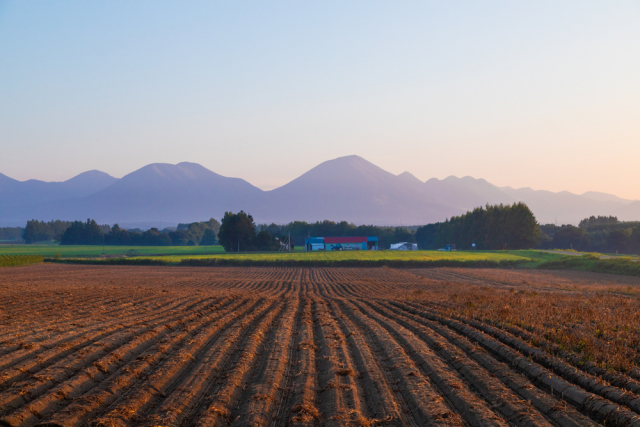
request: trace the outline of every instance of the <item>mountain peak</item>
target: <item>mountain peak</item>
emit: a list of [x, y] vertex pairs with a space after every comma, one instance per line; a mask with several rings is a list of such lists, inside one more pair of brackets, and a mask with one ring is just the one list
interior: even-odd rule
[[407, 183], [412, 184], [418, 184], [422, 185], [423, 183], [419, 179], [409, 172], [407, 171], [406, 171], [396, 176], [400, 179]]
[[176, 200], [180, 193], [197, 194], [195, 193], [208, 194], [219, 190], [224, 193], [236, 191], [244, 191], [254, 194], [263, 192], [246, 181], [236, 178], [228, 178], [214, 172], [197, 163], [182, 162], [177, 164], [159, 163], [150, 164], [126, 175], [113, 185], [104, 190], [110, 194], [121, 192], [128, 194], [141, 191], [157, 195], [157, 197], [165, 197], [173, 192]]
[[202, 179], [223, 178], [223, 177], [197, 163], [183, 162], [177, 164], [161, 163], [152, 163], [141, 168], [124, 176], [121, 181], [126, 182], [139, 181], [148, 182], [159, 179], [166, 182], [175, 182], [190, 181]]
[[292, 181], [277, 189], [271, 191], [278, 192], [282, 189], [293, 187], [310, 185], [314, 187], [317, 191], [330, 192], [334, 189], [349, 187], [352, 188], [360, 188], [364, 186], [370, 187], [376, 183], [388, 182], [396, 179], [395, 175], [388, 172], [359, 156], [355, 155], [350, 155], [326, 161], [318, 165]]
[[118, 179], [104, 172], [97, 170], [91, 170], [79, 174], [70, 179], [69, 179], [63, 183], [71, 186], [80, 187], [105, 187], [114, 183], [118, 180]]
[[373, 164], [360, 156], [354, 155], [340, 157], [323, 162], [311, 170], [321, 167], [325, 167], [329, 166], [333, 167], [370, 168], [379, 168]]

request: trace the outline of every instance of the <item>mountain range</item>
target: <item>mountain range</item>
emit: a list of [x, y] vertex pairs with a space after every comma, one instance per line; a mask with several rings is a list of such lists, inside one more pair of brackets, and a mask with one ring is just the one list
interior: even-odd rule
[[19, 181], [0, 174], [0, 226], [23, 226], [28, 219], [49, 220], [53, 219], [74, 220], [92, 218], [100, 223], [117, 224], [127, 227], [175, 226], [179, 222], [190, 222], [222, 217], [225, 211], [243, 210], [252, 214], [257, 223], [284, 223], [295, 220], [313, 221], [326, 219], [336, 221], [345, 220], [358, 224], [393, 225], [418, 225], [436, 222], [486, 204], [525, 202], [532, 210], [541, 224], [554, 222], [574, 224], [591, 215], [615, 215], [621, 220], [640, 220], [640, 201], [623, 199], [607, 193], [589, 192], [579, 195], [567, 192], [536, 191], [529, 188], [498, 187], [482, 179], [451, 176], [441, 180], [433, 178], [423, 182], [408, 172], [397, 175], [388, 172], [358, 156], [347, 156], [324, 162], [283, 186], [269, 191], [264, 191], [241, 179], [222, 176], [195, 163], [163, 164], [150, 164], [119, 179], [99, 171], [89, 171], [63, 182]]

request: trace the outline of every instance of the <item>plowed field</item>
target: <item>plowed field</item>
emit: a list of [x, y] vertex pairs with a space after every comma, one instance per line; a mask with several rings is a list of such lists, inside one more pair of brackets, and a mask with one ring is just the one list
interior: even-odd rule
[[[640, 377], [636, 370], [638, 301], [633, 280], [610, 284], [618, 291], [608, 293], [609, 276], [443, 269], [404, 271], [391, 269], [305, 268], [189, 268], [42, 265], [2, 270], [0, 277], [0, 425], [17, 426], [286, 426], [374, 426], [475, 425], [640, 426]], [[565, 310], [576, 310], [582, 300], [589, 301], [591, 309], [604, 312], [594, 345], [607, 345], [621, 338], [613, 332], [619, 317], [627, 318], [625, 366], [613, 366], [604, 351], [587, 356], [546, 332], [570, 329], [576, 334], [591, 334], [589, 312], [582, 322], [578, 311], [567, 321]], [[536, 307], [537, 316], [525, 317], [526, 307]]]

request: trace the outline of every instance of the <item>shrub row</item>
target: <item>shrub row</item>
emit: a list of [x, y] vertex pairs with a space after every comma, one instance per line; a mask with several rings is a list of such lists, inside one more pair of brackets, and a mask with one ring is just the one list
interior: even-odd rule
[[581, 256], [568, 256], [562, 259], [556, 260], [545, 261], [539, 264], [536, 268], [543, 269], [570, 269], [602, 273], [632, 276], [640, 276], [640, 262], [635, 262], [628, 258], [601, 259], [595, 256], [589, 255]]
[[362, 260], [355, 259], [349, 260], [329, 260], [325, 259], [315, 260], [261, 260], [233, 258], [217, 258], [213, 258], [185, 259], [181, 260], [180, 265], [185, 266], [280, 266], [303, 267], [372, 267], [415, 268], [456, 267], [479, 268], [495, 268], [516, 266], [521, 264], [525, 261], [517, 260], [505, 260], [501, 261], [483, 260], [464, 261], [460, 260]]
[[35, 264], [41, 263], [45, 260], [43, 256], [35, 255], [20, 255], [16, 256], [10, 255], [2, 255], [0, 258], [0, 267], [4, 267], [19, 266]]
[[[372, 267], [415, 268], [457, 267], [474, 268], [495, 268], [514, 267], [524, 263], [529, 260], [504, 260], [500, 261], [484, 260], [463, 261], [459, 260], [433, 260], [429, 261], [413, 260], [290, 260], [257, 260], [242, 258], [223, 258], [213, 257], [211, 258], [196, 258], [183, 259], [176, 265], [183, 266], [200, 266], [204, 267], [229, 266], [312, 267]], [[59, 259], [47, 258], [46, 262], [51, 262], [75, 264], [111, 265], [156, 265], [160, 266], [175, 265], [168, 261], [138, 257], [130, 258], [92, 259]]]
[[147, 265], [164, 266], [171, 265], [168, 261], [155, 259], [143, 258], [115, 258], [101, 259], [81, 258], [83, 259], [75, 258], [60, 259], [50, 258], [46, 258], [45, 261], [54, 263], [77, 264], [102, 265]]

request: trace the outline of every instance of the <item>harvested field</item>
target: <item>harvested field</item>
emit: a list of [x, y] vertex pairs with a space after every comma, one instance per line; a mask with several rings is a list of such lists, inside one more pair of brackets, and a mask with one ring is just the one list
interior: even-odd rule
[[[46, 426], [323, 426], [524, 425], [537, 426], [640, 425], [640, 377], [637, 373], [639, 305], [634, 279], [583, 273], [461, 269], [398, 270], [387, 268], [201, 268], [58, 265], [42, 265], [5, 269], [0, 276], [0, 426]], [[571, 347], [574, 337], [593, 337], [582, 346]]]

